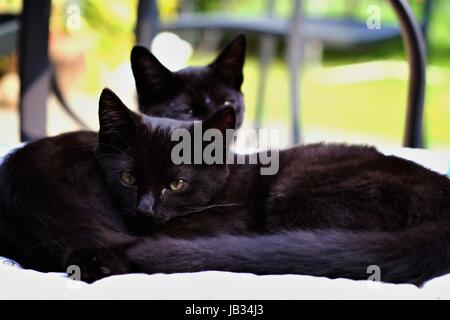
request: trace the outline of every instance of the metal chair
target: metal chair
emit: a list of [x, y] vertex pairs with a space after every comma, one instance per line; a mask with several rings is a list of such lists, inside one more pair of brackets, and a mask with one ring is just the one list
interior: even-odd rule
[[0, 56], [4, 56], [9, 54], [11, 52], [16, 48], [17, 38], [18, 33], [19, 29], [19, 20], [17, 16], [12, 14], [0, 14], [0, 44], [1, 42], [0, 51]]
[[85, 124], [73, 111], [68, 105], [61, 91], [48, 55], [49, 22], [51, 7], [51, 0], [23, 0], [22, 15], [0, 14], [0, 56], [9, 54], [18, 48], [19, 56], [20, 95], [19, 100], [20, 126], [20, 135], [21, 141], [27, 141], [46, 136], [47, 118], [47, 101], [48, 93], [52, 91], [63, 109], [69, 116], [83, 128], [87, 128]]
[[[328, 19], [303, 17], [302, 0], [295, 0], [293, 13], [289, 20], [273, 16], [274, 0], [267, 0], [267, 12], [265, 16], [250, 18], [238, 18], [232, 15], [212, 14], [181, 13], [175, 21], [165, 22], [160, 20], [156, 0], [139, 0], [138, 19], [136, 29], [137, 42], [142, 45], [149, 46], [153, 37], [161, 30], [229, 30], [258, 33], [262, 35], [260, 56], [261, 60], [261, 72], [258, 87], [255, 126], [259, 128], [262, 118], [263, 104], [268, 68], [273, 54], [275, 41], [273, 37], [283, 37], [286, 42], [286, 54], [290, 77], [292, 128], [293, 143], [300, 142], [299, 110], [300, 106], [299, 97], [300, 71], [303, 41], [313, 39], [323, 42], [325, 46], [337, 48], [348, 48], [383, 41], [397, 37], [401, 34], [400, 28], [393, 26], [384, 26], [381, 30], [372, 31], [368, 29], [365, 23], [349, 19]], [[389, 0], [396, 11], [403, 30], [403, 34], [407, 47], [412, 47], [409, 53], [411, 75], [408, 108], [408, 120], [405, 133], [405, 146], [418, 147], [423, 145], [421, 129], [423, 106], [424, 84], [425, 53], [423, 37], [419, 26], [407, 2], [403, 0]], [[423, 30], [427, 30], [431, 9], [431, 0], [427, 0], [424, 7], [424, 21], [422, 25]]]

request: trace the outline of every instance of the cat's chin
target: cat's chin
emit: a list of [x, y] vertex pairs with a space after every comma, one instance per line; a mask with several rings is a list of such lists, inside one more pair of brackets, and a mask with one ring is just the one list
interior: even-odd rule
[[145, 213], [137, 211], [133, 214], [127, 216], [131, 219], [136, 219], [139, 221], [147, 221], [144, 223], [151, 223], [157, 226], [161, 226], [165, 225], [169, 222], [170, 218], [165, 216], [156, 216], [149, 213]]
[[162, 226], [166, 225], [169, 221], [170, 219], [167, 217], [162, 217], [150, 216], [150, 218], [154, 224], [158, 226]]

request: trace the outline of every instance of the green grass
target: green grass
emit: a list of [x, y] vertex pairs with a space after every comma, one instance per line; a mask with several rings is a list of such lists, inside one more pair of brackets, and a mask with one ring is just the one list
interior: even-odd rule
[[[306, 71], [302, 76], [301, 87], [301, 119], [303, 131], [307, 137], [310, 130], [319, 128], [344, 131], [351, 135], [377, 136], [389, 140], [400, 145], [402, 141], [406, 114], [407, 82], [400, 80], [383, 80], [344, 84], [329, 84], [318, 81], [313, 77], [311, 72]], [[441, 73], [446, 75], [446, 80], [441, 82], [428, 82], [426, 93], [425, 116], [425, 136], [428, 148], [450, 148], [450, 40], [448, 36], [448, 20], [450, 16], [450, 1], [436, 0], [434, 6], [429, 37], [429, 62]], [[268, 80], [268, 88], [266, 93], [264, 122], [281, 121], [288, 126], [290, 118], [289, 107], [289, 81], [286, 66], [280, 57], [272, 66]], [[404, 60], [405, 54], [402, 41], [398, 39], [384, 44], [356, 51], [334, 52], [325, 51], [323, 63], [325, 67], [371, 61]], [[247, 108], [246, 119], [250, 123], [254, 116], [257, 81], [259, 76], [257, 59], [250, 56], [246, 65], [244, 90]], [[352, 8], [352, 15], [364, 21], [367, 16], [367, 6], [374, 4], [379, 5], [382, 15], [382, 24], [396, 24], [396, 17], [386, 0], [357, 0]], [[264, 12], [263, 1], [247, 0], [239, 2], [231, 1], [216, 7], [211, 4], [221, 1], [209, 1], [209, 9], [227, 9], [235, 14], [252, 15]], [[314, 1], [307, 1], [306, 12], [310, 15], [342, 16], [346, 9], [344, 0], [325, 0], [326, 6], [319, 9]], [[287, 16], [291, 11], [291, 1], [287, 0], [276, 1], [276, 11], [278, 15]], [[417, 16], [421, 17], [422, 1], [415, 0], [410, 2]], [[193, 64], [203, 64], [212, 57], [199, 54], [193, 58]], [[256, 52], [253, 45], [251, 52]]]
[[[406, 109], [407, 85], [406, 81], [400, 80], [383, 80], [359, 82], [348, 84], [335, 84], [323, 83], [313, 76], [313, 71], [306, 71], [302, 78], [301, 85], [301, 119], [304, 132], [307, 137], [310, 129], [322, 128], [328, 130], [336, 130], [346, 132], [350, 135], [376, 136], [400, 145], [403, 137]], [[427, 88], [425, 120], [426, 138], [428, 147], [450, 148], [450, 97], [449, 82], [445, 83], [429, 84]], [[273, 63], [269, 76], [264, 109], [264, 120], [266, 124], [273, 121], [284, 122], [288, 127], [290, 118], [289, 105], [289, 80], [285, 64], [280, 59]], [[252, 57], [248, 57], [245, 69], [245, 82], [243, 88], [247, 106], [246, 121], [252, 122], [255, 112], [255, 100], [258, 75], [258, 60]], [[211, 60], [211, 56], [194, 56], [192, 64], [202, 64]], [[440, 67], [439, 70], [450, 76], [448, 70]], [[328, 61], [326, 66], [333, 65], [333, 61]]]
[[[358, 82], [347, 84], [328, 84], [317, 80], [311, 73], [307, 71], [302, 75], [301, 88], [301, 123], [306, 138], [312, 129], [336, 130], [346, 132], [350, 136], [374, 136], [389, 140], [398, 145], [402, 143], [406, 111], [407, 83], [401, 80], [385, 80]], [[427, 145], [431, 147], [450, 148], [450, 80], [442, 83], [429, 83], [427, 87], [425, 117], [425, 130]], [[266, 124], [273, 121], [284, 122], [287, 128], [290, 122], [289, 81], [286, 66], [280, 58], [273, 63], [269, 76], [264, 109], [264, 120]], [[435, 4], [430, 31], [430, 54], [429, 61], [450, 79], [450, 41], [448, 35], [448, 20], [450, 16], [450, 0], [437, 0]], [[353, 64], [357, 62], [384, 60], [403, 60], [405, 55], [401, 40], [397, 39], [384, 44], [356, 51], [336, 52], [325, 52], [323, 62], [326, 67]], [[95, 50], [96, 54], [88, 59], [92, 65], [102, 60], [102, 56], [110, 56], [112, 60], [123, 61], [123, 56], [128, 55], [131, 39], [132, 19], [127, 18], [127, 24], [120, 27], [116, 33], [123, 35], [122, 39], [128, 35], [127, 41], [119, 40], [107, 31], [100, 42], [102, 50]], [[199, 8], [205, 10], [225, 10], [237, 15], [257, 15], [264, 12], [264, 1], [255, 0], [223, 1], [195, 0]], [[244, 90], [247, 108], [246, 121], [251, 124], [254, 117], [257, 81], [259, 76], [257, 59], [250, 55], [245, 68], [245, 79]], [[397, 23], [395, 16], [387, 0], [356, 0], [351, 8], [351, 14], [363, 21], [367, 18], [367, 9], [369, 5], [377, 4], [381, 10], [383, 24]], [[308, 15], [342, 16], [348, 9], [344, 0], [325, 0], [319, 9], [317, 1], [306, 1], [306, 11]], [[290, 16], [292, 9], [292, 1], [288, 0], [275, 0], [277, 14], [281, 16]], [[202, 54], [198, 52], [192, 62], [196, 64], [203, 64], [213, 58], [209, 55]], [[165, 13], [176, 7], [177, 0], [167, 1], [159, 0]], [[422, 1], [410, 1], [416, 14], [420, 17]], [[98, 82], [95, 76], [87, 76], [87, 88], [98, 88], [89, 82]], [[257, 39], [251, 37], [249, 52], [256, 52]], [[90, 65], [88, 69], [95, 75], [99, 73], [96, 66]], [[135, 0], [129, 2], [130, 10], [134, 10]], [[92, 18], [86, 17], [89, 21], [95, 21], [95, 13]], [[122, 21], [113, 17], [112, 21]]]
[[[319, 81], [307, 71], [302, 75], [301, 89], [301, 122], [306, 138], [311, 129], [317, 129], [345, 131], [350, 136], [362, 135], [382, 137], [400, 145], [403, 137], [406, 110], [407, 82], [399, 80], [385, 80], [371, 81], [348, 84], [329, 84]], [[115, 6], [111, 6], [107, 14], [113, 18], [100, 19], [101, 14], [93, 4], [99, 5], [98, 0], [91, 0], [91, 9], [85, 12], [92, 14], [85, 17], [91, 24], [100, 21], [121, 22], [114, 28], [98, 23], [94, 28], [100, 33], [100, 46], [88, 60], [91, 75], [86, 76], [86, 87], [97, 88], [95, 75], [100, 73], [96, 64], [107, 56], [113, 61], [121, 61], [127, 57], [132, 41], [133, 16], [136, 4], [135, 0], [120, 4], [123, 11], [128, 7], [130, 14], [126, 19], [121, 19], [113, 15]], [[427, 88], [425, 117], [425, 133], [428, 146], [450, 148], [450, 80], [439, 84], [430, 83]], [[272, 121], [283, 122], [288, 127], [290, 118], [289, 107], [289, 81], [286, 66], [280, 58], [272, 64], [266, 95], [264, 120], [266, 124]], [[369, 5], [378, 5], [381, 10], [381, 21], [383, 25], [396, 23], [395, 15], [387, 0], [357, 0], [349, 7], [345, 5], [350, 1], [337, 0], [315, 1], [306, 1], [306, 14], [315, 16], [320, 15], [341, 17], [347, 13], [364, 21], [367, 17], [367, 9]], [[450, 41], [448, 35], [448, 20], [450, 16], [450, 0], [436, 0], [430, 30], [430, 63], [436, 66], [450, 79]], [[405, 53], [400, 39], [382, 45], [356, 51], [336, 52], [325, 52], [323, 62], [325, 66], [345, 65], [363, 61], [390, 60], [403, 60]], [[242, 16], [263, 14], [265, 10], [265, 1], [253, 0], [225, 1], [195, 0], [198, 10], [223, 10]], [[244, 90], [247, 108], [246, 121], [250, 124], [254, 116], [257, 81], [259, 76], [257, 59], [250, 55], [245, 68], [245, 79]], [[276, 0], [275, 5], [276, 15], [288, 16], [292, 13], [292, 0]], [[175, 10], [178, 0], [158, 0], [165, 16]], [[198, 52], [193, 59], [193, 64], [203, 64], [213, 57]], [[422, 0], [409, 1], [417, 15], [421, 17]], [[257, 39], [251, 38], [249, 52], [256, 52]]]

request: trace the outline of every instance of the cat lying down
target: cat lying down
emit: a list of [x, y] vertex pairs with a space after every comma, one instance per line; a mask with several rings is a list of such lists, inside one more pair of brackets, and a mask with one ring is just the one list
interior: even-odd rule
[[[180, 129], [192, 131], [201, 123], [202, 130], [213, 129], [221, 133], [236, 127], [236, 113], [233, 107], [222, 108], [202, 122], [194, 122], [151, 117], [131, 112], [110, 90], [104, 90], [100, 98], [99, 109], [100, 131], [68, 133], [30, 143], [8, 156], [0, 168], [0, 254], [15, 259], [25, 267], [41, 271], [65, 272], [69, 266], [79, 266], [82, 280], [93, 281], [111, 275], [129, 273], [171, 273], [213, 270], [254, 273], [259, 275], [276, 274], [300, 274], [335, 278], [368, 279], [368, 270], [374, 270], [383, 282], [420, 284], [433, 277], [450, 272], [450, 180], [413, 162], [393, 156], [386, 156], [371, 147], [324, 144], [299, 146], [279, 152], [279, 170], [273, 175], [261, 175], [260, 164], [173, 164], [171, 154], [176, 142], [172, 138], [173, 132]], [[242, 157], [232, 154], [224, 142], [224, 157]]]

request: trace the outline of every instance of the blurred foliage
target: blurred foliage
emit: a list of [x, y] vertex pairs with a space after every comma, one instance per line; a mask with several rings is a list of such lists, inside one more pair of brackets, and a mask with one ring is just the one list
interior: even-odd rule
[[[133, 43], [134, 27], [138, 0], [110, 0], [106, 2], [102, 0], [53, 0], [51, 28], [54, 32], [68, 32], [66, 27], [67, 9], [71, 4], [77, 4], [80, 8], [82, 23], [82, 28], [79, 32], [94, 34], [97, 38], [98, 44], [96, 49], [104, 62], [111, 66], [117, 65], [127, 58], [128, 53], [123, 51]], [[265, 12], [269, 0], [157, 0], [162, 19], [172, 16], [181, 10], [195, 9], [197, 11], [222, 11], [238, 15], [257, 15]], [[364, 20], [367, 16], [367, 9], [369, 5], [378, 5], [381, 11], [383, 24], [391, 24], [396, 22], [395, 15], [387, 0], [304, 0], [305, 11], [307, 15], [320, 16], [340, 17], [344, 16]], [[434, 6], [432, 21], [430, 28], [430, 60], [434, 61], [450, 56], [449, 28], [448, 22], [450, 15], [450, 0], [433, 0]], [[403, 54], [403, 49], [396, 44], [384, 45], [367, 53], [369, 57], [384, 56], [398, 56]], [[275, 15], [288, 17], [292, 12], [293, 0], [273, 0]], [[22, 0], [0, 0], [0, 11], [20, 12]], [[410, 0], [409, 2], [418, 16], [421, 17], [424, 0]], [[345, 55], [353, 59], [351, 52]], [[358, 51], [356, 56], [361, 57]], [[341, 58], [338, 53], [337, 58]]]
[[158, 0], [158, 6], [161, 16], [168, 16], [172, 15], [178, 11], [180, 5], [180, 1], [178, 0]]
[[[402, 128], [398, 123], [403, 123], [406, 87], [402, 81], [376, 81], [344, 86], [325, 86], [315, 83], [306, 75], [302, 82], [303, 120], [304, 124], [381, 134], [401, 140]], [[106, 68], [112, 69], [128, 60], [131, 48], [135, 42], [134, 31], [138, 0], [53, 0], [51, 27], [52, 33], [72, 37], [78, 41], [89, 41], [93, 44], [86, 54], [87, 73], [83, 77], [83, 89], [97, 94], [102, 86], [101, 76]], [[266, 13], [267, 0], [158, 0], [159, 10], [163, 19], [173, 16], [180, 11], [194, 8], [198, 11], [212, 12], [221, 11], [240, 16], [258, 15]], [[382, 24], [396, 24], [396, 17], [387, 0], [304, 0], [306, 14], [310, 16], [349, 17], [363, 21], [367, 18], [367, 9], [369, 5], [378, 5], [381, 11]], [[430, 28], [429, 43], [430, 63], [439, 67], [450, 78], [450, 0], [433, 0], [434, 4]], [[428, 84], [426, 117], [428, 139], [443, 144], [450, 144], [450, 132], [448, 126], [450, 115], [450, 98], [448, 84], [441, 85]], [[335, 65], [382, 59], [404, 59], [404, 49], [400, 39], [361, 50], [341, 52], [326, 52], [323, 64], [328, 65]], [[266, 100], [267, 119], [277, 119], [288, 122], [289, 96], [286, 87], [287, 77], [284, 63], [281, 56], [275, 63], [269, 76], [270, 92]], [[258, 78], [258, 69], [257, 60], [250, 56], [246, 68], [245, 90], [248, 109], [247, 117], [250, 122], [254, 110], [256, 82]], [[79, 5], [81, 18], [81, 28], [77, 30], [67, 29], [67, 8], [73, 4]], [[274, 0], [276, 16], [287, 17], [292, 13], [293, 0]], [[20, 12], [22, 0], [0, 0], [0, 11]], [[409, 0], [419, 20], [422, 12], [424, 0]], [[202, 56], [197, 52], [194, 61], [200, 63], [209, 60], [197, 59]], [[270, 108], [275, 104], [278, 108]], [[249, 43], [256, 44], [257, 40]]]
[[19, 13], [22, 7], [22, 0], [1, 0], [0, 3], [0, 12], [17, 13]]

